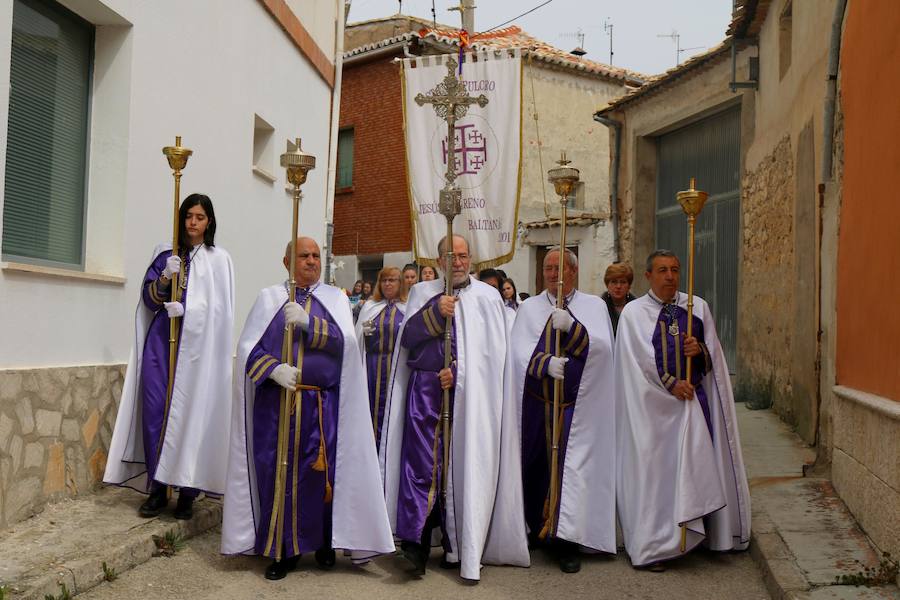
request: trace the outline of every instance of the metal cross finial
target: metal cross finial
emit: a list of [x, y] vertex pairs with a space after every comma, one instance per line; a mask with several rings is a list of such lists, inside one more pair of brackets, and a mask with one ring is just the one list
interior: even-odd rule
[[482, 108], [488, 104], [488, 98], [483, 94], [477, 97], [467, 95], [464, 84], [456, 77], [456, 70], [458, 63], [451, 57], [446, 64], [448, 72], [441, 82], [426, 95], [419, 93], [414, 99], [419, 106], [427, 104], [432, 104], [438, 117], [447, 122], [448, 126], [447, 157], [447, 171], [445, 176], [448, 183], [452, 183], [456, 178], [455, 135], [455, 122], [465, 116], [470, 105], [476, 104]]
[[561, 151], [561, 156], [560, 160], [556, 161], [556, 163], [563, 167], [571, 163], [573, 161], [567, 160], [565, 149]]

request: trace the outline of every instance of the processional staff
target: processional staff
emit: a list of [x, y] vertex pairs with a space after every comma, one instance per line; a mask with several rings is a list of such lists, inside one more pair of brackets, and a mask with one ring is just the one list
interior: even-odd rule
[[[687, 217], [689, 232], [688, 255], [688, 271], [689, 275], [688, 282], [687, 325], [686, 339], [692, 337], [694, 284], [695, 223], [708, 197], [708, 193], [695, 189], [695, 180], [692, 176], [690, 180], [690, 189], [683, 191], [677, 192], [676, 196], [678, 201]], [[687, 543], [686, 524], [681, 524], [681, 543], [680, 548], [681, 552], [685, 552]], [[692, 365], [692, 360], [686, 360], [686, 382], [691, 383]]]
[[[445, 279], [445, 292], [448, 296], [453, 294], [452, 270], [453, 258], [453, 219], [461, 213], [461, 191], [456, 183], [455, 122], [465, 116], [470, 105], [475, 104], [483, 108], [489, 102], [484, 94], [477, 97], [468, 96], [462, 83], [456, 76], [457, 61], [450, 57], [446, 63], [448, 73], [441, 82], [426, 95], [418, 93], [414, 100], [420, 107], [426, 104], [432, 104], [436, 115], [447, 122], [447, 167], [445, 175], [445, 184], [439, 193], [439, 211], [447, 220]], [[450, 404], [450, 389], [443, 389], [441, 418], [443, 445], [443, 467], [441, 471], [441, 491], [442, 505], [446, 511], [446, 505], [451, 427]], [[444, 369], [450, 368], [452, 344], [452, 317], [447, 317], [445, 322], [444, 343]]]
[[[288, 440], [290, 433], [290, 422], [292, 407], [296, 401], [299, 411], [299, 401], [296, 390], [282, 389], [280, 408], [277, 444], [275, 495], [269, 530], [271, 532], [274, 524], [275, 561], [281, 561], [283, 553], [283, 536], [288, 459]], [[293, 184], [293, 207], [290, 246], [288, 293], [289, 302], [296, 302], [296, 283], [295, 278], [296, 256], [296, 243], [299, 227], [299, 209], [302, 196], [300, 188], [306, 181], [308, 171], [315, 169], [316, 157], [302, 151], [300, 137], [295, 142], [287, 141], [287, 151], [280, 156], [280, 165], [286, 169], [288, 183]], [[286, 322], [283, 334], [282, 363], [300, 368], [293, 355], [293, 341], [294, 327]], [[272, 540], [271, 536], [266, 552], [270, 552]], [[328, 491], [328, 483], [326, 477], [326, 494]]]
[[[170, 167], [173, 171], [174, 183], [173, 222], [173, 236], [171, 256], [179, 256], [179, 234], [181, 225], [179, 221], [180, 203], [180, 180], [188, 159], [192, 154], [192, 150], [181, 146], [181, 136], [176, 136], [174, 146], [167, 146], [162, 149]], [[167, 391], [163, 422], [166, 423], [171, 402], [174, 380], [177, 351], [177, 344], [181, 323], [181, 317], [170, 317], [169, 357]], [[183, 265], [177, 276], [170, 284], [170, 302], [180, 302], [183, 288], [186, 287], [185, 274], [185, 265]], [[162, 449], [162, 436], [166, 428], [163, 428], [158, 446], [158, 454]]]
[[[560, 221], [560, 239], [558, 263], [558, 274], [556, 296], [556, 309], [564, 309], [564, 273], [566, 261], [567, 210], [569, 198], [580, 177], [580, 170], [567, 166], [572, 162], [567, 160], [565, 151], [563, 151], [557, 167], [548, 170], [548, 177], [560, 199], [561, 216]], [[552, 419], [550, 481], [549, 499], [545, 525], [538, 536], [543, 539], [555, 532], [557, 507], [559, 502], [559, 442], [561, 431], [560, 422], [560, 413], [564, 390], [562, 380], [555, 379], [552, 409]], [[557, 332], [555, 343], [555, 357], [562, 357], [562, 348], [561, 344], [562, 332]]]

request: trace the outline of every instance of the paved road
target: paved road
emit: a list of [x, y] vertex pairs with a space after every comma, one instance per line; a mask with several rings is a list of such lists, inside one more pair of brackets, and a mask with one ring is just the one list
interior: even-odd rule
[[474, 586], [464, 583], [455, 572], [438, 569], [438, 552], [434, 552], [427, 574], [420, 580], [409, 578], [399, 558], [383, 557], [360, 569], [340, 557], [334, 572], [317, 571], [313, 556], [303, 557], [297, 570], [278, 582], [267, 582], [262, 575], [267, 561], [253, 557], [223, 557], [218, 552], [219, 532], [213, 531], [188, 542], [187, 547], [173, 558], [158, 557], [124, 574], [113, 582], [103, 584], [77, 597], [81, 600], [119, 600], [123, 598], [150, 598], [154, 600], [207, 600], [292, 599], [313, 598], [371, 600], [412, 598], [434, 600], [445, 598], [538, 600], [542, 598], [641, 599], [661, 598], [666, 600], [689, 599], [768, 600], [769, 596], [757, 568], [747, 553], [725, 555], [702, 552], [695, 553], [673, 565], [663, 574], [632, 570], [626, 558], [587, 557], [579, 574], [565, 576], [542, 552], [534, 552], [532, 568], [485, 567], [480, 584]]

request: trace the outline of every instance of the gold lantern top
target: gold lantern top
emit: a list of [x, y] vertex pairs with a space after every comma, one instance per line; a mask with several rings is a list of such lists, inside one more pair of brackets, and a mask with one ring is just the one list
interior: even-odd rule
[[287, 177], [289, 182], [295, 186], [299, 186], [306, 182], [308, 172], [316, 167], [316, 156], [303, 152], [300, 138], [296, 138], [296, 142], [287, 141], [287, 151], [280, 156], [280, 165], [287, 170]]
[[687, 216], [695, 218], [702, 210], [704, 205], [708, 198], [708, 192], [695, 189], [695, 180], [692, 176], [690, 180], [690, 189], [677, 192], [676, 197], [683, 210]]
[[556, 162], [560, 167], [551, 168], [548, 172], [548, 181], [553, 184], [556, 192], [563, 200], [561, 200], [565, 203], [574, 190], [575, 184], [580, 180], [580, 171], [576, 168], [567, 166], [572, 162], [567, 160], [565, 151], [562, 151], [560, 160]]
[[162, 149], [163, 154], [167, 157], [170, 168], [177, 172], [185, 168], [188, 159], [192, 154], [192, 150], [181, 146], [181, 136], [176, 136], [175, 146], [167, 146]]

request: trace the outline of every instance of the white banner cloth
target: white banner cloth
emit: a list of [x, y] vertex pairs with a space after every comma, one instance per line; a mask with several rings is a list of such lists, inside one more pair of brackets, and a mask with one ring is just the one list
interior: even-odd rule
[[[462, 212], [454, 221], [454, 232], [465, 236], [469, 242], [475, 268], [479, 269], [508, 262], [514, 255], [518, 216], [521, 170], [521, 122], [522, 68], [520, 50], [505, 50], [501, 53], [484, 51], [466, 54], [461, 76], [468, 96], [477, 97], [484, 93], [489, 102], [484, 108], [472, 103], [464, 117], [455, 123], [456, 181], [462, 192]], [[419, 57], [403, 60], [404, 114], [408, 180], [415, 254], [420, 264], [436, 265], [438, 241], [446, 235], [446, 219], [438, 211], [439, 190], [444, 187], [447, 164], [447, 122], [437, 116], [433, 104], [418, 106], [414, 100], [417, 94], [428, 95], [448, 74], [446, 61], [454, 55]]]

